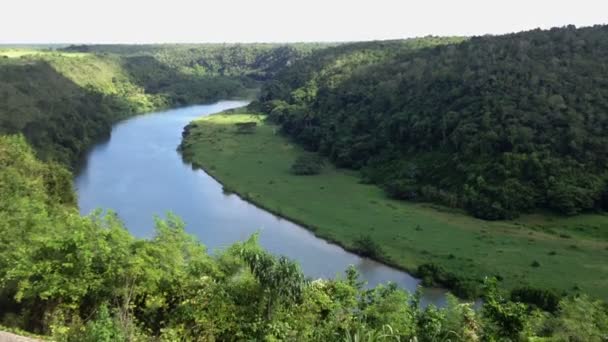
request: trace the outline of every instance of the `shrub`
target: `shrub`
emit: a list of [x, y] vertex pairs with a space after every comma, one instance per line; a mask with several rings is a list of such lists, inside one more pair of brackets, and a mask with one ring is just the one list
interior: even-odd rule
[[521, 302], [533, 305], [543, 310], [548, 311], [553, 313], [557, 311], [559, 304], [560, 298], [561, 297], [551, 290], [528, 287], [523, 287], [512, 290], [510, 296], [512, 301]]
[[228, 195], [236, 193], [235, 192], [233, 188], [227, 185], [223, 185], [222, 187], [222, 191], [224, 195]]
[[528, 318], [527, 315], [527, 308], [524, 304], [516, 302], [511, 302], [504, 298], [498, 289], [496, 279], [490, 278], [485, 280], [484, 285], [484, 294], [483, 298], [484, 302], [482, 310], [485, 321], [485, 325], [487, 340], [496, 341], [494, 340], [507, 341], [520, 341], [520, 335], [526, 326]]
[[558, 341], [586, 342], [589, 341], [606, 341], [608, 336], [608, 313], [602, 303], [602, 301], [592, 299], [585, 295], [571, 296], [563, 299], [559, 305], [558, 313], [550, 323], [553, 340]]
[[384, 253], [381, 246], [377, 243], [368, 235], [362, 236], [355, 240], [354, 243], [355, 249], [357, 253], [363, 256], [373, 258], [378, 258], [384, 255]]
[[572, 180], [569, 182], [557, 182], [550, 187], [547, 192], [549, 206], [561, 213], [568, 215], [575, 215], [585, 210], [592, 209], [595, 203], [601, 200], [601, 182], [595, 179], [595, 177], [589, 177], [589, 180]]
[[240, 122], [235, 124], [236, 128], [237, 128], [236, 132], [240, 134], [250, 134], [254, 133], [257, 126], [257, 122]]
[[55, 338], [59, 340], [90, 342], [97, 342], [124, 341], [129, 340], [122, 330], [118, 323], [116, 318], [112, 317], [108, 308], [106, 305], [101, 305], [93, 320], [90, 321], [83, 325], [82, 322], [78, 322], [72, 323], [70, 327], [65, 330], [65, 336], [62, 334], [55, 334]]
[[396, 179], [387, 182], [383, 184], [383, 187], [386, 192], [391, 198], [405, 200], [416, 200], [418, 197], [418, 188], [414, 181], [407, 179]]
[[433, 263], [427, 263], [419, 266], [416, 272], [416, 276], [422, 280], [422, 285], [430, 287], [439, 286], [443, 286], [449, 288], [451, 292], [463, 298], [476, 298], [480, 293], [480, 284], [473, 279], [465, 279], [445, 270], [444, 268], [437, 264]]
[[306, 155], [299, 156], [291, 167], [291, 172], [296, 175], [312, 175], [319, 174], [323, 167], [323, 160], [319, 156], [311, 154], [304, 154]]

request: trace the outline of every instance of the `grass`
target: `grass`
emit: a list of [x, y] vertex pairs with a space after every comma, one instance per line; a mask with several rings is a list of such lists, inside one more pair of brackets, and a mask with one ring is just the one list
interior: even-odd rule
[[[31, 65], [37, 63], [47, 63], [59, 74], [83, 89], [91, 89], [104, 95], [118, 96], [123, 97], [127, 100], [143, 107], [144, 110], [149, 110], [154, 108], [151, 97], [142, 87], [133, 82], [127, 70], [123, 66], [119, 58], [111, 56], [98, 56], [86, 53], [33, 50], [23, 49], [0, 49], [0, 57], [5, 56], [9, 58], [0, 67]], [[34, 78], [37, 75], [29, 75]]]
[[33, 55], [40, 56], [58, 56], [74, 58], [79, 58], [91, 55], [87, 53], [73, 52], [48, 51], [32, 49], [10, 49], [0, 49], [0, 57], [15, 58], [19, 58], [25, 56], [29, 56]]
[[[264, 117], [250, 114], [218, 114], [195, 121], [183, 144], [184, 156], [246, 199], [273, 212], [306, 226], [319, 236], [353, 249], [358, 238], [369, 235], [383, 250], [383, 261], [411, 271], [421, 264], [433, 262], [460, 276], [481, 279], [486, 276], [499, 275], [505, 288], [509, 289], [525, 285], [568, 291], [578, 289], [606, 300], [608, 297], [608, 215], [584, 215], [568, 218], [547, 214], [527, 215], [513, 221], [485, 221], [473, 218], [455, 210], [434, 205], [391, 200], [376, 186], [361, 184], [356, 172], [335, 168], [328, 163], [318, 176], [297, 176], [290, 173], [290, 167], [297, 156], [303, 153], [302, 149], [277, 133], [278, 128], [263, 121]], [[236, 134], [235, 122], [255, 121], [259, 124], [254, 134]]]

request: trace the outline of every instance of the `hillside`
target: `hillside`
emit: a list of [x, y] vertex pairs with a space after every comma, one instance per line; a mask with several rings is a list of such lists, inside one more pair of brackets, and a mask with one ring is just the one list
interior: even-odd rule
[[[24, 55], [17, 58], [0, 58], [0, 134], [23, 133], [36, 149], [40, 157], [47, 160], [55, 160], [68, 165], [75, 165], [86, 149], [95, 141], [109, 134], [112, 123], [135, 114], [169, 106], [186, 103], [209, 101], [224, 97], [237, 95], [243, 88], [239, 82], [197, 81], [201, 86], [197, 88], [192, 87], [183, 91], [147, 91], [145, 83], [134, 78], [128, 68], [136, 69], [133, 65], [126, 65], [125, 61], [113, 56], [78, 55], [74, 56], [64, 54], [44, 53], [45, 54]], [[190, 84], [182, 83], [184, 87]]]
[[127, 46], [71, 46], [57, 51], [25, 49], [0, 49], [0, 134], [23, 133], [41, 158], [75, 166], [87, 148], [95, 141], [108, 135], [112, 123], [135, 114], [151, 111], [155, 109], [207, 102], [234, 97], [250, 97], [261, 81], [316, 47], [316, 44], [289, 46], [268, 44], [263, 46], [251, 45], [227, 46], [215, 45]]
[[309, 54], [315, 50], [335, 45], [328, 43], [298, 43], [284, 44], [258, 43], [256, 44], [180, 44], [136, 45], [79, 45], [66, 47], [61, 51], [113, 54], [128, 57], [143, 56], [152, 58], [165, 66], [185, 74], [195, 75], [247, 77], [257, 81], [269, 80], [284, 67]]
[[[185, 130], [180, 150], [185, 160], [200, 168], [222, 183], [226, 191], [238, 193], [242, 198], [280, 216], [301, 224], [318, 236], [357, 253], [406, 270], [422, 280], [425, 286], [442, 286], [462, 298], [478, 298], [484, 279], [490, 276], [499, 277], [501, 289], [515, 292], [527, 287], [571, 294], [584, 293], [606, 300], [608, 296], [608, 272], [603, 261], [608, 259], [608, 216], [587, 213], [566, 219], [555, 215], [523, 215], [516, 220], [491, 222], [472, 217], [461, 211], [427, 203], [394, 200], [388, 197], [377, 186], [361, 183], [358, 173], [321, 162], [316, 172], [294, 172], [297, 161], [312, 155], [276, 132], [278, 128], [260, 116], [236, 113], [211, 115], [192, 122]], [[258, 123], [248, 134], [239, 133], [239, 126], [248, 122]]]
[[282, 131], [307, 148], [327, 156], [339, 166], [361, 170], [364, 181], [379, 184], [393, 198], [435, 202], [452, 207], [465, 208], [478, 218], [501, 219], [544, 208], [568, 215], [607, 208], [608, 122], [608, 25], [577, 29], [572, 26], [545, 31], [537, 30], [501, 36], [474, 37], [468, 40], [428, 47], [415, 41], [371, 43], [344, 45], [317, 51], [280, 72], [274, 81], [267, 83], [262, 91], [260, 108], [282, 127]]

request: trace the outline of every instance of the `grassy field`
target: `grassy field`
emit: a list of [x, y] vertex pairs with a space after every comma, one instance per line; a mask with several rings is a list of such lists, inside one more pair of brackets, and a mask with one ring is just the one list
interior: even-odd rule
[[91, 54], [76, 52], [68, 52], [50, 51], [31, 49], [4, 49], [0, 48], [0, 57], [15, 58], [19, 58], [25, 56], [29, 56], [33, 55], [40, 56], [58, 56], [74, 58], [79, 58], [88, 56]]
[[[481, 279], [485, 276], [496, 275], [502, 277], [505, 289], [528, 285], [567, 291], [580, 290], [608, 300], [608, 215], [585, 215], [567, 218], [546, 214], [526, 216], [514, 221], [502, 222], [479, 220], [453, 210], [432, 205], [391, 200], [376, 186], [361, 184], [355, 172], [335, 168], [327, 163], [321, 174], [313, 176], [297, 176], [290, 173], [290, 166], [302, 150], [277, 133], [277, 127], [264, 123], [263, 117], [246, 114], [218, 114], [195, 121], [183, 145], [184, 156], [243, 197], [282, 216], [287, 217], [310, 228], [316, 235], [336, 242], [348, 248], [353, 248], [353, 241], [364, 235], [370, 235], [382, 248], [386, 256], [384, 261], [408, 270], [415, 270], [418, 265], [433, 262], [460, 276]], [[254, 120], [259, 124], [254, 134], [237, 134], [234, 123]]]

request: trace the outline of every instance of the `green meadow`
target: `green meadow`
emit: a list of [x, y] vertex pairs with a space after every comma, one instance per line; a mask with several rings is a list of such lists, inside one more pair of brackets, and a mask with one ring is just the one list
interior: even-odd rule
[[[546, 213], [523, 216], [513, 221], [486, 221], [474, 218], [459, 211], [430, 204], [391, 200], [376, 186], [361, 183], [357, 172], [335, 168], [328, 161], [319, 175], [299, 176], [291, 173], [290, 168], [296, 158], [305, 151], [279, 134], [278, 127], [264, 122], [264, 116], [245, 114], [216, 114], [193, 122], [182, 145], [184, 158], [206, 171], [221, 182], [228, 191], [234, 191], [244, 198], [281, 216], [286, 217], [307, 227], [320, 237], [337, 243], [348, 249], [355, 249], [355, 241], [368, 236], [382, 248], [382, 261], [413, 272], [422, 264], [433, 263], [464, 279], [482, 279], [486, 276], [497, 276], [506, 290], [527, 285], [567, 292], [582, 291], [608, 300], [608, 216], [592, 214], [564, 217]], [[255, 121], [258, 125], [253, 133], [247, 134], [238, 133], [235, 123]]]
[[39, 57], [44, 56], [57, 56], [77, 58], [88, 56], [90, 54], [78, 52], [45, 51], [47, 50], [30, 49], [0, 48], [0, 57], [13, 58], [18, 58], [26, 56], [35, 56]]

